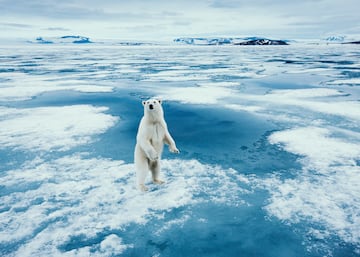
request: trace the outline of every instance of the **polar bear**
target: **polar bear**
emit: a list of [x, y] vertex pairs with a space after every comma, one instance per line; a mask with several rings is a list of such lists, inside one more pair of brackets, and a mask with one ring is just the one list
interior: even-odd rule
[[137, 134], [134, 155], [134, 159], [137, 178], [137, 187], [142, 191], [147, 191], [148, 189], [145, 185], [145, 180], [149, 169], [152, 173], [152, 179], [155, 184], [165, 183], [159, 179], [161, 154], [162, 154], [164, 143], [168, 144], [170, 152], [175, 153], [180, 153], [176, 146], [175, 142], [169, 132], [165, 120], [161, 100], [154, 99], [150, 99], [142, 102], [144, 109], [144, 115], [140, 122]]

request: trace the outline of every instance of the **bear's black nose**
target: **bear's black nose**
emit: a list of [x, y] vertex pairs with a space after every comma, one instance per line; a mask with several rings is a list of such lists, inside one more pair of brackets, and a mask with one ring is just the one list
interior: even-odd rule
[[151, 103], [149, 106], [150, 110], [154, 109], [154, 107]]

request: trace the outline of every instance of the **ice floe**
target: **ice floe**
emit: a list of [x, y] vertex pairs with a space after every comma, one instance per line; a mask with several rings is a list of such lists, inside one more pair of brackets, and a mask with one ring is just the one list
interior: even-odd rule
[[306, 127], [302, 128], [296, 128], [273, 133], [269, 138], [270, 143], [283, 145], [284, 149], [287, 151], [303, 156], [303, 165], [308, 169], [312, 169], [321, 172], [327, 172], [329, 167], [339, 165], [356, 165], [357, 158], [360, 158], [360, 148], [357, 142], [350, 142], [342, 137], [337, 137], [331, 136], [331, 131], [325, 128], [313, 127]]
[[327, 82], [326, 84], [331, 85], [360, 85], [360, 78], [349, 78], [347, 79], [340, 79]]
[[[311, 88], [307, 89], [294, 89], [272, 90], [264, 94], [248, 94], [239, 92], [234, 98], [238, 100], [242, 104], [231, 104], [225, 103], [225, 105], [235, 110], [237, 109], [242, 110], [241, 106], [245, 104], [251, 106], [260, 106], [264, 108], [250, 108], [251, 111], [259, 111], [263, 114], [276, 113], [272, 118], [277, 119], [277, 117], [285, 113], [292, 113], [293, 116], [300, 116], [307, 111], [323, 114], [343, 117], [355, 121], [360, 120], [360, 103], [347, 96], [350, 94], [335, 89], [321, 88]], [[236, 107], [238, 105], [241, 107]]]
[[360, 161], [359, 134], [352, 138], [336, 135], [326, 128], [312, 127], [302, 127], [272, 133], [269, 138], [270, 143], [277, 144], [285, 150], [298, 155], [303, 168], [294, 178], [281, 179], [276, 176], [265, 180], [262, 185], [269, 190], [271, 196], [265, 209], [271, 214], [291, 224], [307, 220], [314, 224], [309, 231], [314, 237], [335, 236], [346, 242], [357, 244], [360, 240], [360, 232], [359, 219], [360, 208], [358, 203], [360, 192], [360, 167], [356, 164]]
[[283, 98], [312, 98], [319, 97], [340, 96], [344, 96], [347, 94], [345, 93], [335, 89], [323, 88], [307, 88], [305, 89], [299, 89], [293, 90], [295, 89], [279, 90], [272, 90], [269, 95], [271, 97], [278, 97], [276, 96]]
[[64, 151], [76, 146], [88, 143], [94, 140], [93, 136], [104, 132], [118, 121], [118, 118], [104, 113], [109, 109], [106, 107], [96, 107], [88, 105], [72, 105], [74, 106], [29, 108], [23, 109], [0, 107], [0, 148], [13, 147], [11, 148], [33, 151], [50, 151], [57, 150]]
[[[341, 116], [351, 119], [356, 120], [360, 120], [360, 103], [357, 101], [348, 100], [344, 98], [340, 99], [336, 99], [332, 96], [347, 96], [342, 92], [330, 89], [314, 88], [312, 89], [306, 89], [284, 90], [277, 90], [265, 95], [261, 100], [275, 103], [279, 105], [296, 106], [296, 107], [326, 114]], [[312, 99], [316, 97], [327, 97], [327, 99]]]
[[183, 87], [169, 88], [157, 97], [167, 100], [178, 101], [183, 103], [200, 104], [216, 104], [220, 99], [225, 98], [230, 96], [235, 92], [230, 88], [226, 88], [217, 86], [205, 84], [206, 85], [202, 85], [191, 87]]
[[32, 81], [28, 82], [24, 81], [22, 85], [16, 85], [8, 83], [10, 85], [5, 85], [0, 88], [0, 101], [19, 101], [31, 99], [32, 97], [48, 92], [60, 91], [64, 91], [68, 90], [89, 93], [97, 93], [112, 92], [114, 87], [108, 86], [95, 85], [76, 83], [78, 84], [72, 84], [68, 83], [68, 85], [58, 85], [54, 82], [38, 81]]

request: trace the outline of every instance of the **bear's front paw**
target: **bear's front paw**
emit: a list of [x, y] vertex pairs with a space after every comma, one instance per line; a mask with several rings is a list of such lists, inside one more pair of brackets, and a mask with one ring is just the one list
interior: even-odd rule
[[169, 149], [170, 152], [178, 154], [181, 152], [175, 147], [177, 146], [170, 146]]

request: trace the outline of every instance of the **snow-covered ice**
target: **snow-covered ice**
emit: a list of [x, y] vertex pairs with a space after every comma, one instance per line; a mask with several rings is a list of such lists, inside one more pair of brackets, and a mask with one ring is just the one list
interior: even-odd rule
[[51, 107], [43, 107], [20, 109], [8, 108], [0, 107], [0, 142], [1, 148], [6, 148], [23, 149], [31, 151], [44, 150], [42, 151], [66, 150], [75, 146], [88, 143], [94, 138], [94, 135], [102, 133], [107, 129], [115, 124], [119, 118], [104, 114], [107, 109], [106, 107], [96, 107], [85, 105], [77, 105], [73, 106]]

